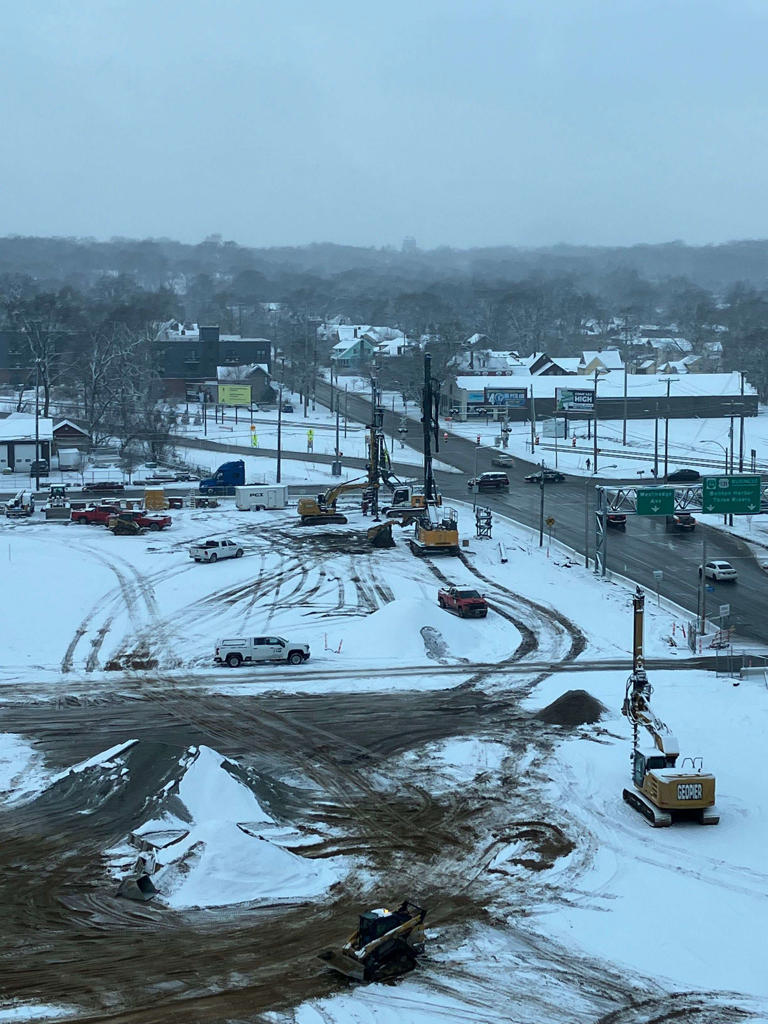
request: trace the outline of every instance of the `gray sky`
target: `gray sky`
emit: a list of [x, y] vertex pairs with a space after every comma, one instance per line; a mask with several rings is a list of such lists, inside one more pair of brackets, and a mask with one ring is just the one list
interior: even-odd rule
[[5, 3], [0, 18], [0, 101], [5, 136], [1, 159], [0, 234], [167, 237], [194, 242], [214, 232], [249, 246], [330, 241], [360, 245], [398, 244], [409, 234], [423, 247], [555, 243], [623, 244], [680, 239], [693, 243], [768, 236], [766, 117], [768, 2], [763, 0], [284, 0], [35, 0], [27, 5]]

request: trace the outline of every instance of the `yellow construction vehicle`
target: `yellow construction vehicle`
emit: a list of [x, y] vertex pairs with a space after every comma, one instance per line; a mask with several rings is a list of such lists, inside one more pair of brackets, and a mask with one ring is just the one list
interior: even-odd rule
[[428, 503], [419, 517], [415, 520], [414, 535], [409, 542], [411, 550], [415, 555], [422, 557], [433, 554], [459, 555], [458, 518], [454, 509], [440, 509], [436, 503]]
[[300, 517], [300, 525], [315, 525], [327, 523], [335, 523], [344, 524], [348, 522], [347, 517], [336, 511], [336, 503], [339, 496], [346, 492], [354, 490], [362, 490], [370, 487], [368, 476], [337, 485], [314, 497], [299, 497], [297, 510]]
[[[715, 807], [715, 776], [703, 770], [702, 757], [685, 757], [678, 769], [679, 744], [669, 728], [652, 710], [650, 700], [653, 691], [644, 669], [643, 641], [644, 595], [639, 586], [634, 597], [633, 669], [627, 683], [622, 710], [633, 726], [632, 779], [634, 788], [623, 790], [623, 798], [631, 806], [645, 816], [653, 827], [667, 827], [677, 820], [695, 820], [702, 824], [717, 824], [720, 819]], [[638, 741], [640, 726], [650, 733], [654, 747], [642, 751]]]
[[380, 909], [368, 911], [360, 915], [358, 927], [341, 949], [328, 949], [317, 955], [328, 967], [356, 981], [378, 981], [405, 973], [414, 968], [418, 955], [422, 952], [425, 937], [423, 923], [427, 911], [405, 900], [395, 911]]
[[[394, 487], [390, 504], [383, 507], [382, 512], [389, 518], [398, 519], [403, 523], [409, 522], [423, 514], [426, 507], [426, 496], [423, 489], [417, 489], [410, 485], [405, 484]], [[441, 497], [436, 495], [436, 505], [441, 505]]]

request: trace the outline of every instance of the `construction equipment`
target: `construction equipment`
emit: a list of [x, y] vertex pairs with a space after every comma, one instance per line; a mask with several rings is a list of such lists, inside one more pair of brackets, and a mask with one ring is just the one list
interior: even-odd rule
[[109, 517], [107, 525], [109, 530], [115, 535], [133, 536], [145, 534], [148, 530], [139, 524], [132, 512], [122, 512]]
[[425, 910], [405, 900], [396, 910], [378, 909], [368, 911], [360, 915], [358, 927], [341, 949], [329, 949], [318, 954], [328, 967], [355, 981], [378, 981], [406, 973], [415, 967], [418, 956], [422, 951], [425, 938], [423, 924], [426, 914]]
[[435, 554], [459, 555], [459, 542], [457, 516], [456, 510], [450, 509], [441, 510], [435, 505], [430, 504], [424, 510], [422, 514], [415, 522], [414, 535], [409, 542], [412, 553], [420, 557]]
[[316, 498], [308, 497], [299, 497], [297, 510], [301, 520], [300, 525], [307, 526], [329, 523], [347, 524], [348, 519], [336, 510], [336, 503], [339, 496], [346, 492], [354, 490], [361, 490], [369, 487], [369, 477], [365, 477], [337, 485], [316, 496]]
[[380, 548], [390, 548], [395, 546], [395, 542], [392, 535], [392, 521], [387, 521], [370, 526], [366, 533], [367, 538], [371, 543], [373, 547]]
[[43, 510], [46, 520], [69, 520], [71, 513], [70, 506], [67, 500], [66, 485], [52, 485], [49, 490], [47, 503], [43, 506]]
[[[389, 518], [398, 519], [404, 523], [409, 522], [423, 514], [426, 504], [426, 498], [423, 491], [410, 485], [400, 485], [394, 487], [390, 504], [382, 509], [383, 513]], [[441, 503], [440, 495], [437, 495], [437, 504]]]
[[15, 496], [12, 500], [5, 505], [5, 516], [11, 518], [19, 518], [31, 516], [34, 512], [35, 508], [34, 498], [32, 493], [22, 489]]
[[[633, 749], [631, 757], [633, 789], [624, 789], [623, 798], [631, 806], [645, 816], [653, 827], [667, 827], [677, 820], [695, 820], [702, 824], [717, 824], [720, 818], [715, 808], [715, 776], [703, 770], [702, 757], [685, 757], [678, 769], [679, 744], [669, 728], [652, 710], [650, 701], [653, 689], [649, 682], [644, 668], [643, 649], [644, 594], [638, 586], [633, 599], [633, 669], [627, 683], [622, 712], [633, 724]], [[653, 748], [640, 750], [638, 736], [641, 725], [653, 739]]]

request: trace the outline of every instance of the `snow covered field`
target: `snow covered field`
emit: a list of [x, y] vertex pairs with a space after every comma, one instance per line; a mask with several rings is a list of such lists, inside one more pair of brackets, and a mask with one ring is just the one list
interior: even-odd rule
[[[427, 955], [416, 972], [394, 985], [327, 989], [262, 1019], [299, 1024], [533, 1022], [768, 1021], [768, 981], [762, 971], [761, 940], [768, 886], [762, 855], [768, 838], [768, 800], [762, 792], [762, 718], [768, 691], [754, 679], [739, 684], [682, 666], [688, 657], [674, 609], [646, 602], [646, 656], [680, 660], [680, 670], [651, 670], [656, 711], [675, 728], [684, 753], [700, 754], [717, 777], [720, 826], [653, 830], [620, 799], [629, 775], [630, 727], [619, 711], [628, 671], [599, 665], [631, 654], [630, 590], [596, 578], [556, 546], [539, 549], [533, 534], [497, 516], [492, 541], [473, 538], [471, 507], [459, 505], [465, 559], [415, 560], [397, 527], [395, 549], [371, 551], [364, 539], [368, 524], [349, 499], [349, 526], [298, 528], [294, 512], [238, 513], [229, 502], [216, 510], [180, 510], [168, 532], [119, 538], [100, 528], [29, 521], [5, 523], [0, 553], [10, 585], [0, 590], [0, 613], [5, 624], [0, 706], [4, 720], [71, 705], [78, 716], [103, 707], [112, 740], [95, 751], [88, 729], [67, 736], [70, 760], [50, 762], [41, 738], [21, 728], [0, 732], [0, 818], [74, 801], [85, 830], [109, 794], [124, 795], [120, 830], [96, 839], [103, 872], [125, 878], [142, 838], [157, 848], [155, 914], [247, 915], [259, 906], [315, 905], [341, 886], [408, 885], [414, 881], [396, 861], [375, 881], [372, 859], [344, 846], [339, 823], [323, 818], [328, 795], [318, 790], [312, 823], [299, 826], [272, 810], [276, 790], [311, 779], [340, 756], [330, 734], [318, 733], [312, 755], [275, 779], [252, 766], [253, 751], [241, 760], [206, 743], [192, 742], [178, 755], [151, 750], [141, 732], [120, 732], [118, 711], [152, 699], [160, 716], [169, 708], [196, 728], [210, 719], [222, 741], [242, 743], [226, 713], [231, 701], [254, 698], [254, 720], [242, 720], [242, 736], [273, 721], [278, 733], [289, 719], [274, 717], [275, 700], [291, 700], [302, 721], [319, 701], [415, 700], [424, 708], [454, 694], [462, 709], [477, 704], [480, 724], [471, 732], [423, 740], [405, 737], [402, 752], [372, 762], [359, 775], [382, 812], [403, 788], [422, 794], [422, 811], [466, 802], [490, 810], [492, 827], [471, 845], [473, 859], [455, 867], [459, 896], [484, 909], [459, 922], [443, 897], [429, 906]], [[263, 633], [309, 641], [313, 655], [307, 666], [269, 665], [229, 670], [210, 663], [216, 638]], [[482, 590], [492, 606], [486, 620], [459, 620], [435, 604], [441, 578]], [[12, 1001], [17, 992], [4, 990], [0, 1020], [78, 1019], [72, 998]], [[237, 536], [247, 551], [243, 559], [198, 566], [186, 555], [190, 541], [211, 536]], [[585, 691], [603, 705], [602, 717], [558, 724], [538, 714], [570, 691]], [[447, 854], [421, 879], [427, 897], [449, 865]], [[149, 780], [143, 800], [128, 799], [132, 780], [143, 772]], [[247, 966], [220, 984], [248, 985]], [[310, 978], [320, 970], [300, 961], [294, 969]], [[499, 561], [500, 539], [509, 561]]]

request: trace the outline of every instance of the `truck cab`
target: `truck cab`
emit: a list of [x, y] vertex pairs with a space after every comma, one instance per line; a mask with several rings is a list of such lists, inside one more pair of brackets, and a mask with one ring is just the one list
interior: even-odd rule
[[198, 486], [200, 494], [217, 495], [235, 495], [235, 487], [245, 485], [245, 465], [243, 460], [237, 460], [221, 464], [211, 478], [203, 479]]

